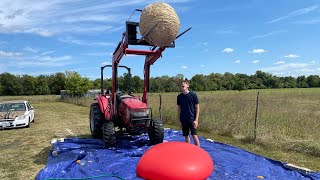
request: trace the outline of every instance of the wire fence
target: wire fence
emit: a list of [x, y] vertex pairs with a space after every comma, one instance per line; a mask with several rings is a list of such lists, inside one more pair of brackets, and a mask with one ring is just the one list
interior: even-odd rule
[[[199, 131], [211, 133], [243, 140], [247, 142], [251, 142], [263, 144], [271, 144], [283, 149], [312, 154], [320, 158], [320, 143], [319, 139], [320, 135], [320, 111], [319, 107], [320, 103], [320, 89], [301, 89], [295, 90], [291, 89], [289, 90], [272, 90], [250, 91], [225, 91], [197, 92], [200, 103]], [[179, 125], [178, 119], [177, 98], [178, 92], [174, 93], [149, 93], [148, 98], [148, 106], [152, 108], [153, 113], [153, 117], [161, 117], [165, 124]], [[62, 101], [89, 107], [93, 101], [92, 97], [84, 98], [67, 98]], [[142, 97], [141, 93], [136, 95]]]
[[[222, 135], [255, 141], [283, 143], [292, 142], [316, 142], [320, 136], [320, 125], [319, 121], [320, 117], [320, 111], [319, 107], [320, 103], [320, 91], [312, 92], [290, 92], [264, 91], [260, 92], [223, 92], [197, 92], [200, 104], [199, 131], [212, 132]], [[165, 123], [178, 125], [176, 97], [179, 93], [165, 93], [161, 95], [162, 106], [161, 104], [162, 118]], [[154, 108], [154, 114], [160, 116], [157, 111], [159, 104], [159, 98], [154, 95], [149, 98], [150, 105]]]

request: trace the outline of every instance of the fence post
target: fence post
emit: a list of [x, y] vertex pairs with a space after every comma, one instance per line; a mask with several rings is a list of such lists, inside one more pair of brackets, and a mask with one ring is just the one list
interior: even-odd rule
[[257, 120], [259, 105], [259, 92], [257, 93], [256, 104], [256, 110], [255, 114], [254, 129], [254, 142], [256, 140], [256, 136], [257, 126]]
[[159, 94], [160, 102], [159, 107], [159, 111], [161, 121], [162, 119], [162, 97], [160, 92]]

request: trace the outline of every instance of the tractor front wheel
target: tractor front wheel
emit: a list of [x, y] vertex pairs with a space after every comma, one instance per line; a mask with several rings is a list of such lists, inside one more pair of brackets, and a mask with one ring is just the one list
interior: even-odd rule
[[116, 138], [115, 134], [114, 125], [112, 122], [108, 121], [104, 123], [103, 128], [103, 144], [104, 148], [115, 147], [116, 145]]
[[98, 103], [93, 103], [90, 108], [90, 129], [92, 137], [95, 138], [101, 139], [102, 137], [102, 132], [103, 120], [104, 118], [102, 113], [99, 107]]
[[164, 129], [162, 121], [160, 118], [156, 118], [151, 121], [148, 131], [148, 135], [150, 140], [150, 144], [153, 145], [158, 144], [163, 142], [164, 136]]

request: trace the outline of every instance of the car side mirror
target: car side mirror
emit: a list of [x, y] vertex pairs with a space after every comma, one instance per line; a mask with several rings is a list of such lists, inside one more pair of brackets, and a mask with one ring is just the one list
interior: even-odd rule
[[34, 108], [33, 109], [32, 105], [30, 109], [33, 110]]

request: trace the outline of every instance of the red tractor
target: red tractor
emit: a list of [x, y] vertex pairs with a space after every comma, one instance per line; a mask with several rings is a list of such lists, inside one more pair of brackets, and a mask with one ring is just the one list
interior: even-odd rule
[[[147, 94], [149, 90], [149, 83], [150, 67], [161, 55], [164, 50], [168, 47], [176, 47], [173, 41], [169, 46], [163, 47], [157, 47], [150, 44], [144, 40], [144, 36], [137, 40], [137, 28], [140, 24], [137, 22], [126, 21], [126, 31], [123, 33], [122, 38], [113, 54], [112, 65], [101, 67], [101, 93], [95, 97], [95, 101], [90, 108], [90, 125], [91, 135], [95, 138], [103, 138], [104, 148], [116, 146], [117, 134], [116, 132], [126, 133], [130, 135], [137, 135], [145, 133], [148, 133], [150, 144], [154, 145], [163, 142], [164, 134], [164, 127], [161, 119], [152, 117], [152, 109], [148, 107], [148, 101]], [[119, 63], [122, 57], [127, 54], [140, 55], [145, 56], [144, 73], [144, 83], [142, 101], [138, 97], [131, 94], [130, 82], [129, 85], [128, 95], [118, 89], [118, 67], [126, 68], [130, 79], [131, 75], [130, 68], [124, 66], [120, 66]], [[112, 67], [112, 83], [111, 92], [105, 93], [103, 89], [103, 71], [105, 67]], [[151, 50], [143, 50], [129, 49], [129, 45], [140, 45], [149, 46]], [[177, 36], [177, 38], [186, 32], [192, 28], [190, 28]]]

